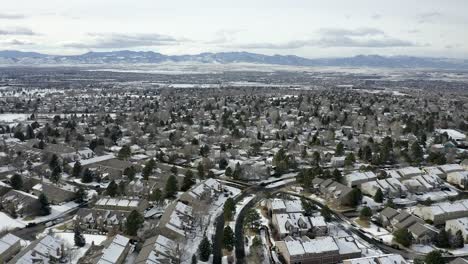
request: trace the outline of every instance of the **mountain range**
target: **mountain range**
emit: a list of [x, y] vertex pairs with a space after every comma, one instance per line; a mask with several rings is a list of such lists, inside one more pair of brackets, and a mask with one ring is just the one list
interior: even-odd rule
[[346, 67], [374, 67], [397, 68], [424, 68], [468, 70], [468, 60], [464, 59], [433, 58], [425, 57], [399, 56], [359, 55], [352, 57], [310, 59], [292, 55], [267, 55], [245, 52], [202, 53], [194, 55], [165, 55], [160, 53], [149, 51], [132, 51], [126, 50], [106, 52], [90, 52], [79, 55], [51, 55], [34, 52], [25, 52], [13, 50], [0, 51], [0, 65], [19, 65], [23, 66], [34, 65], [88, 65], [111, 64], [155, 64], [167, 62], [183, 62], [216, 63], [220, 64], [239, 63], [268, 64], [277, 65], [300, 66], [323, 66]]

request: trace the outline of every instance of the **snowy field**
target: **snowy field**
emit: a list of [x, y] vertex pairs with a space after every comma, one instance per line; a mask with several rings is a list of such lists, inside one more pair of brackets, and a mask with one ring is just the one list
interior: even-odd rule
[[84, 247], [78, 248], [74, 246], [74, 233], [72, 232], [59, 232], [54, 234], [57, 237], [61, 239], [65, 242], [65, 246], [72, 249], [72, 256], [71, 263], [77, 263], [80, 258], [84, 255], [91, 245], [93, 241], [95, 245], [100, 245], [107, 237], [102, 235], [82, 234], [85, 238], [86, 243]]
[[9, 113], [5, 114], [0, 114], [0, 122], [10, 123], [17, 122], [21, 122], [27, 120], [28, 116], [27, 114], [20, 114]]
[[0, 212], [0, 230], [9, 230], [17, 228], [17, 227], [22, 228], [26, 225], [20, 221], [19, 221], [16, 219], [11, 218], [10, 216], [2, 212]]

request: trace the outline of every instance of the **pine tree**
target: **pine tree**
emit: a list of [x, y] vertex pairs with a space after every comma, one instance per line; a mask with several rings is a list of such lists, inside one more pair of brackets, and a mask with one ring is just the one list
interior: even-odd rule
[[394, 239], [396, 242], [404, 246], [404, 247], [408, 247], [411, 245], [412, 241], [413, 238], [411, 233], [408, 230], [408, 229], [403, 228], [398, 230], [393, 233]]
[[52, 173], [50, 179], [53, 183], [58, 184], [61, 178], [62, 171], [60, 167], [61, 166], [56, 166], [52, 171]]
[[39, 196], [40, 210], [39, 209], [40, 215], [45, 216], [50, 214], [51, 212], [51, 210], [49, 202], [47, 196], [43, 193], [42, 192]]
[[228, 251], [232, 251], [234, 247], [235, 241], [234, 233], [230, 226], [229, 225], [224, 228], [223, 237], [223, 248], [227, 249]]
[[199, 162], [197, 166], [198, 176], [200, 179], [204, 179], [205, 177], [205, 170], [203, 165], [202, 162]]
[[118, 186], [114, 180], [112, 180], [107, 187], [106, 190], [107, 195], [112, 196], [110, 197], [115, 197], [118, 193]]
[[83, 174], [82, 181], [84, 183], [89, 183], [93, 181], [93, 174], [91, 170], [87, 168], [87, 170], [86, 168]]
[[127, 160], [131, 155], [131, 150], [129, 146], [128, 145], [124, 145], [119, 151], [118, 154], [118, 159], [123, 160]]
[[332, 174], [335, 181], [340, 182], [342, 178], [342, 174], [341, 173], [338, 169], [334, 169], [333, 174]]
[[324, 217], [325, 221], [327, 222], [331, 221], [332, 215], [332, 213], [328, 206], [324, 205], [321, 210], [321, 216]]
[[210, 256], [212, 252], [212, 246], [206, 235], [205, 235], [199, 245], [198, 252], [199, 250], [199, 258], [200, 260], [205, 262], [208, 261]]
[[231, 221], [234, 215], [235, 211], [235, 204], [234, 200], [231, 197], [226, 200], [226, 201], [223, 208], [224, 210], [224, 217], [225, 221]]
[[85, 238], [81, 233], [80, 227], [76, 226], [74, 232], [74, 240], [75, 246], [80, 247], [81, 247], [85, 246], [86, 243]]
[[450, 247], [449, 236], [448, 232], [444, 229], [441, 229], [441, 230], [438, 235], [436, 239], [436, 243], [435, 243], [437, 247], [442, 248], [446, 248]]
[[338, 156], [342, 156], [344, 153], [344, 144], [341, 142], [339, 142], [336, 147], [335, 155]]
[[189, 169], [188, 169], [185, 174], [181, 188], [181, 191], [185, 191], [184, 192], [190, 189], [195, 183], [195, 181], [193, 177], [193, 172]]
[[382, 203], [384, 198], [382, 190], [379, 188], [378, 188], [373, 198], [375, 202], [380, 203]]
[[49, 162], [49, 166], [50, 170], [52, 170], [59, 166], [59, 162], [58, 157], [56, 154], [53, 154], [51, 157], [51, 158]]
[[141, 228], [144, 222], [144, 218], [143, 217], [138, 211], [134, 210], [128, 215], [128, 216], [125, 223], [125, 233], [130, 236], [135, 236], [137, 235], [137, 231]]
[[165, 197], [168, 198], [174, 198], [178, 190], [178, 185], [176, 177], [173, 175], [171, 175], [167, 180], [165, 188]]
[[191, 263], [192, 264], [197, 264], [198, 262], [197, 256], [194, 254], [193, 256], [192, 254]]
[[455, 234], [455, 235], [453, 239], [453, 243], [452, 243], [454, 248], [463, 248], [464, 246], [464, 238], [461, 230], [458, 230]]
[[16, 190], [19, 190], [23, 188], [23, 180], [21, 175], [15, 173], [10, 179], [12, 188]]
[[82, 169], [81, 163], [78, 161], [76, 161], [73, 167], [72, 174], [72, 176], [77, 177], [77, 178], [80, 177]]
[[427, 254], [424, 259], [425, 264], [444, 264], [445, 262], [444, 258], [442, 256], [441, 252], [438, 250], [434, 250]]
[[232, 174], [233, 179], [239, 180], [242, 176], [242, 169], [239, 162], [237, 162], [234, 170]]
[[129, 181], [133, 181], [135, 177], [136, 173], [135, 167], [133, 165], [131, 166], [130, 166], [124, 169], [124, 170], [123, 174], [126, 175]]
[[370, 208], [366, 206], [365, 206], [361, 209], [360, 214], [360, 219], [363, 220], [370, 220], [368, 219], [372, 216], [372, 212]]
[[80, 187], [76, 193], [76, 202], [79, 203], [83, 203], [86, 199], [87, 193], [85, 189], [81, 187]]
[[411, 148], [412, 160], [417, 163], [419, 163], [423, 161], [423, 154], [424, 154], [422, 149], [418, 142], [414, 142], [411, 146]]
[[160, 205], [161, 204], [162, 204], [163, 199], [163, 195], [161, 190], [159, 188], [155, 188], [152, 192], [150, 198], [151, 200], [156, 202], [156, 203]]

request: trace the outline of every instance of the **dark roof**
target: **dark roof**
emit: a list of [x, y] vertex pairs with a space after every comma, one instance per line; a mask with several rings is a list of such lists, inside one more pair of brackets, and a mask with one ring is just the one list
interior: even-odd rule
[[390, 207], [386, 207], [385, 209], [380, 212], [381, 217], [382, 216], [385, 216], [386, 218], [391, 219], [400, 213], [396, 210]]

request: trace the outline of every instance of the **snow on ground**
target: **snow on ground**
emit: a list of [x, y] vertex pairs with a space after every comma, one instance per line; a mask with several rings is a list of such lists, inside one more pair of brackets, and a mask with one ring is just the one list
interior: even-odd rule
[[216, 232], [216, 218], [223, 213], [224, 204], [228, 198], [234, 198], [238, 196], [241, 192], [241, 190], [230, 186], [224, 186], [224, 188], [228, 190], [229, 196], [219, 195], [216, 200], [212, 202], [208, 212], [202, 216], [202, 226], [195, 226], [198, 227], [194, 229], [194, 233], [189, 235], [187, 239], [183, 248], [183, 254], [181, 258], [183, 260], [190, 261], [193, 254], [196, 254], [199, 245], [205, 233], [208, 238], [212, 238]]
[[19, 228], [23, 228], [25, 225], [25, 224], [18, 220], [12, 218], [8, 215], [2, 212], [0, 212], [0, 230], [10, 230], [19, 227]]
[[355, 220], [358, 220], [358, 218], [356, 218], [352, 220], [355, 223], [359, 226], [359, 229], [363, 231], [372, 235], [373, 236], [378, 239], [382, 236], [390, 234], [390, 232], [385, 229], [386, 228], [380, 227], [371, 222], [369, 222], [369, 227], [364, 227], [359, 225], [359, 223]]
[[78, 207], [80, 205], [73, 201], [71, 202], [65, 203], [61, 205], [52, 205], [51, 208], [51, 214], [50, 214], [46, 216], [40, 216], [30, 220], [19, 219], [19, 221], [26, 225], [29, 223], [36, 223], [45, 222], [59, 217], [65, 213], [69, 211]]
[[373, 199], [373, 198], [367, 196], [363, 196], [362, 200], [362, 204], [369, 207], [369, 208], [374, 209], [382, 208], [383, 207], [382, 203], [375, 202]]
[[27, 120], [28, 116], [27, 114], [20, 114], [9, 113], [5, 114], [0, 114], [0, 121], [3, 122], [9, 123], [23, 121]]
[[416, 244], [415, 244], [411, 246], [411, 249], [417, 252], [422, 253], [428, 253], [434, 250], [434, 248], [428, 245]]
[[464, 256], [468, 255], [468, 244], [464, 244], [466, 245], [462, 248], [450, 250], [448, 251], [450, 252], [456, 256]]
[[91, 245], [92, 241], [96, 245], [100, 245], [107, 237], [102, 235], [82, 234], [85, 238], [86, 244], [84, 247], [78, 248], [74, 246], [74, 233], [72, 232], [59, 232], [54, 234], [57, 237], [61, 239], [65, 242], [65, 246], [72, 249], [73, 250], [71, 263], [77, 263], [80, 258], [84, 255]]
[[269, 188], [274, 188], [282, 186], [292, 182], [294, 182], [297, 180], [294, 178], [290, 178], [292, 179], [288, 179], [282, 180], [268, 185], [264, 188], [271, 189]]
[[282, 179], [287, 179], [294, 178], [299, 174], [297, 173], [286, 173], [288, 174], [284, 174], [280, 177], [270, 177], [266, 180], [261, 181], [260, 183], [267, 184], [277, 181], [278, 181]]

